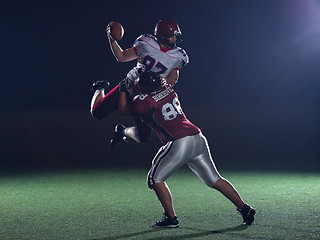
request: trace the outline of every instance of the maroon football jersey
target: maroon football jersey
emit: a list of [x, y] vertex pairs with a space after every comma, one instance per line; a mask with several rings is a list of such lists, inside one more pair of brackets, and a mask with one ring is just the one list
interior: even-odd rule
[[142, 94], [137, 96], [133, 99], [133, 103], [132, 107], [134, 114], [139, 115], [143, 122], [144, 122], [153, 128], [160, 140], [164, 143], [178, 139], [188, 136], [200, 133], [200, 129], [188, 120], [183, 112], [177, 95], [173, 89], [170, 85], [165, 85], [160, 92], [156, 93]]

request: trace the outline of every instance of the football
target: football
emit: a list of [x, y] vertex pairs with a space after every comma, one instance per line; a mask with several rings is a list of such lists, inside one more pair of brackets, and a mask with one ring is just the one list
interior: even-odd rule
[[122, 26], [119, 22], [117, 22], [113, 21], [108, 24], [108, 25], [110, 28], [110, 33], [113, 39], [117, 40], [118, 41], [122, 38], [124, 34], [124, 30]]

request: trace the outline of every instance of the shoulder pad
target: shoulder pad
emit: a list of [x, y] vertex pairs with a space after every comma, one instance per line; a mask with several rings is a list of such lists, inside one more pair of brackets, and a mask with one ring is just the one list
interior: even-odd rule
[[158, 45], [154, 36], [150, 34], [143, 34], [139, 36], [136, 40], [133, 45], [135, 46], [139, 44], [142, 44], [147, 43], [152, 46], [157, 47]]
[[183, 62], [183, 66], [184, 66], [189, 63], [189, 58], [185, 50], [179, 47], [175, 48], [178, 50], [180, 57]]
[[155, 40], [155, 37], [153, 35], [149, 34], [144, 34], [140, 35], [137, 39], [137, 41], [144, 41]]
[[180, 47], [177, 47], [177, 48], [181, 54], [185, 57], [187, 57], [187, 54], [185, 50]]

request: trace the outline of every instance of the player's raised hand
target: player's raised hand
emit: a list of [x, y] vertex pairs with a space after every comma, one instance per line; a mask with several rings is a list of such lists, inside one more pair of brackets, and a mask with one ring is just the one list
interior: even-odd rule
[[108, 37], [109, 38], [117, 41], [121, 40], [124, 34], [124, 29], [122, 25], [118, 22], [113, 21], [108, 24], [106, 29], [106, 33]]
[[116, 40], [112, 38], [111, 33], [111, 29], [110, 25], [112, 24], [109, 23], [106, 28], [106, 34], [109, 39], [114, 40]]

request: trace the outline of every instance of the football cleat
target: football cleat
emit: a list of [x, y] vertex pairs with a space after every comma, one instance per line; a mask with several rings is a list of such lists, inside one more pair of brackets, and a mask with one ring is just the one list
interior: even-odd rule
[[152, 227], [157, 227], [170, 228], [174, 228], [179, 227], [179, 222], [177, 217], [176, 216], [174, 217], [169, 216], [165, 211], [163, 219], [159, 221], [152, 224]]
[[110, 142], [109, 145], [110, 148], [113, 149], [115, 148], [117, 144], [121, 141], [127, 141], [127, 137], [125, 136], [124, 131], [126, 127], [121, 124], [117, 124], [115, 128], [113, 137]]
[[100, 81], [95, 81], [92, 86], [92, 91], [94, 92], [99, 89], [106, 90], [110, 85], [110, 84], [107, 80], [104, 80]]
[[254, 216], [256, 211], [253, 208], [246, 204], [244, 204], [244, 205], [241, 209], [237, 208], [237, 212], [238, 210], [241, 214], [243, 218], [243, 224], [247, 225], [251, 225], [252, 224], [254, 220]]

